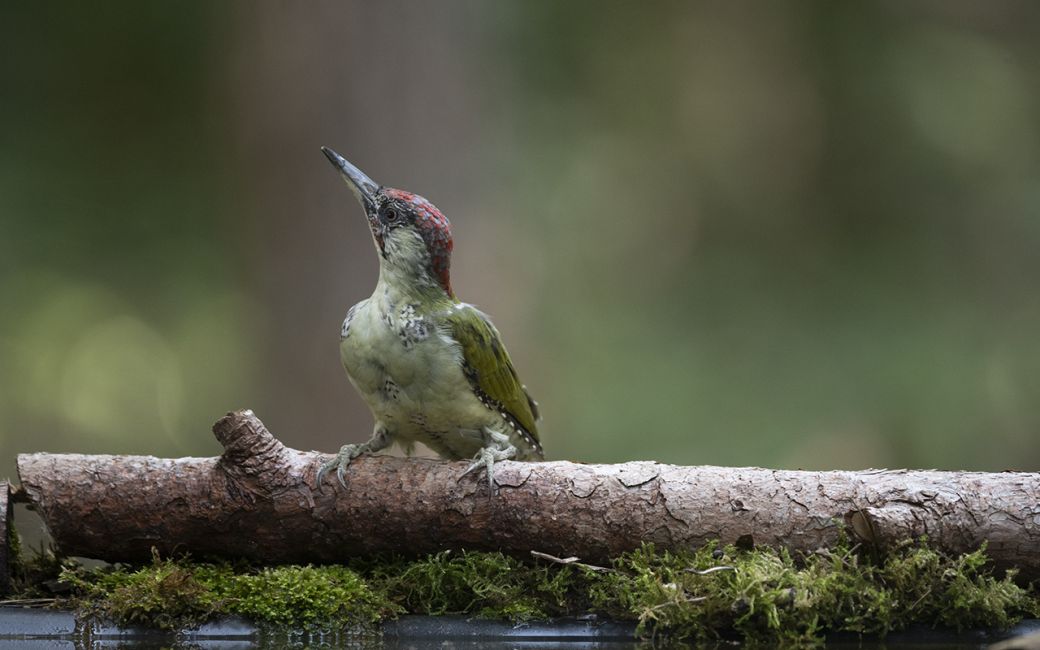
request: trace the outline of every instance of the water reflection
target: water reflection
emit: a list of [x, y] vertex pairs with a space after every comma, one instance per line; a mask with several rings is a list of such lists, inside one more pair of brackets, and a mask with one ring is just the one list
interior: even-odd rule
[[[0, 608], [0, 648], [83, 650], [121, 648], [145, 650], [173, 648], [193, 648], [201, 650], [278, 650], [294, 648], [374, 649], [391, 650], [438, 648], [443, 650], [478, 649], [484, 650], [562, 648], [581, 650], [589, 648], [619, 650], [655, 647], [651, 642], [633, 640], [634, 627], [630, 624], [601, 621], [567, 620], [514, 626], [504, 622], [446, 616], [442, 617], [407, 616], [387, 623], [381, 636], [368, 633], [292, 634], [259, 631], [246, 620], [232, 618], [204, 625], [200, 629], [174, 638], [157, 632], [100, 626], [91, 630], [77, 629], [75, 617], [69, 612], [43, 610]], [[848, 634], [832, 640], [824, 647], [833, 649], [904, 650], [927, 648], [931, 650], [980, 650], [1003, 638], [1040, 632], [1040, 620], [1030, 620], [1002, 633], [977, 631], [958, 634], [950, 631], [921, 628], [891, 635], [884, 641], [860, 639]], [[716, 647], [735, 647], [739, 644], [723, 642]], [[677, 642], [663, 647], [692, 647]]]

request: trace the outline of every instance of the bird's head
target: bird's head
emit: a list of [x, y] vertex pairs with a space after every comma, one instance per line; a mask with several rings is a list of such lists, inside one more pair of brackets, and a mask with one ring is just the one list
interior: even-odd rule
[[329, 148], [322, 147], [323, 153], [339, 171], [363, 208], [380, 258], [382, 272], [390, 273], [402, 280], [439, 287], [450, 296], [454, 296], [450, 283], [450, 261], [453, 243], [449, 221], [434, 205], [421, 196], [406, 191], [378, 185], [351, 163]]

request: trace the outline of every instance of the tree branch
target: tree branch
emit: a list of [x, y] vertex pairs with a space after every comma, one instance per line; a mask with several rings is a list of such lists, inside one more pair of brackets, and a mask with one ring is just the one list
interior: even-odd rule
[[243, 557], [262, 562], [331, 562], [370, 552], [393, 551], [413, 555], [453, 548], [488, 549], [528, 555], [531, 550], [600, 563], [645, 541], [664, 549], [695, 548], [709, 540], [782, 546], [801, 553], [836, 544], [843, 527], [865, 544], [882, 550], [911, 537], [927, 535], [930, 543], [952, 554], [975, 550], [984, 541], [999, 568], [1019, 567], [1024, 578], [1040, 578], [1040, 474], [919, 471], [778, 471], [754, 468], [682, 467], [643, 462], [603, 465], [503, 462], [496, 466], [497, 495], [489, 499], [487, 486], [472, 476], [461, 477], [468, 463], [372, 456], [358, 458], [348, 467], [345, 490], [331, 475], [317, 491], [313, 479], [328, 455], [289, 449], [276, 440], [250, 410], [225, 415], [213, 428], [225, 451], [220, 458], [157, 459], [152, 457], [31, 454], [18, 456], [18, 469], [24, 489], [65, 553], [108, 560], [148, 560], [152, 546], [164, 554], [189, 552], [196, 556]]
[[12, 517], [12, 506], [10, 496], [10, 484], [6, 481], [0, 481], [0, 596], [5, 595], [10, 588], [10, 551], [9, 536]]

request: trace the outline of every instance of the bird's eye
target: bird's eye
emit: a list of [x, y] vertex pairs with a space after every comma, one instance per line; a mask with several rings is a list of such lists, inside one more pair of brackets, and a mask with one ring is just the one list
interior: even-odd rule
[[397, 221], [399, 217], [399, 215], [397, 211], [393, 209], [387, 209], [384, 215], [385, 219], [388, 223], [393, 223]]

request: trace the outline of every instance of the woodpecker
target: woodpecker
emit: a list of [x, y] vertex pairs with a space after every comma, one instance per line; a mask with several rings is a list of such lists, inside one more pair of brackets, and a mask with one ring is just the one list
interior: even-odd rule
[[363, 444], [345, 444], [333, 459], [321, 467], [317, 479], [319, 486], [325, 473], [334, 469], [342, 485], [346, 468], [355, 457], [399, 443], [408, 453], [417, 441], [449, 460], [474, 459], [465, 474], [484, 468], [493, 493], [493, 464], [506, 459], [533, 461], [545, 459], [537, 432], [538, 406], [519, 379], [499, 333], [486, 314], [454, 296], [449, 273], [453, 241], [449, 220], [431, 203], [414, 193], [378, 185], [351, 163], [327, 147], [321, 149], [341, 175], [364, 210], [381, 267], [373, 295], [348, 309], [340, 331], [340, 357], [350, 381], [366, 402], [376, 420], [372, 437]]

